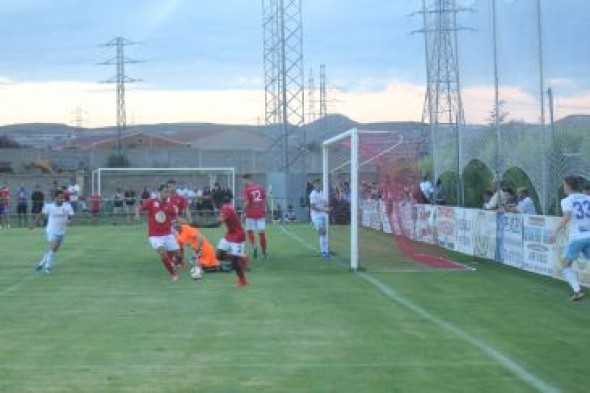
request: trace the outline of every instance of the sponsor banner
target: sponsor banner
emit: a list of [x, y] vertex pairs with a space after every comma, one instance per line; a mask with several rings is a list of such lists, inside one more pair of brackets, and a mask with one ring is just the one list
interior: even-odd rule
[[421, 204], [417, 204], [412, 207], [416, 209], [416, 221], [415, 225], [416, 231], [416, 240], [424, 243], [434, 244], [433, 228], [434, 224], [433, 217], [434, 206]]
[[441, 246], [451, 250], [455, 250], [457, 241], [456, 236], [456, 229], [455, 212], [456, 208], [445, 206], [436, 206], [434, 219], [435, 225], [435, 231], [434, 235], [438, 244]]
[[400, 215], [402, 228], [401, 226], [402, 235], [415, 240], [416, 236], [415, 223], [416, 223], [417, 211], [414, 204], [407, 203], [404, 202], [399, 204], [399, 208], [398, 211]]
[[371, 200], [371, 205], [370, 210], [371, 214], [370, 225], [371, 228], [380, 231], [381, 229], [381, 221], [379, 205], [381, 203], [377, 200]]
[[521, 214], [511, 213], [504, 213], [502, 214], [498, 214], [498, 231], [500, 234], [498, 251], [499, 249], [499, 261], [507, 265], [519, 268], [522, 268], [524, 256], [523, 229], [523, 220]]
[[523, 215], [523, 248], [524, 252], [522, 269], [528, 271], [547, 276], [559, 277], [559, 264], [557, 256], [556, 245], [550, 241], [550, 236], [559, 219], [555, 217], [532, 215]]
[[399, 203], [393, 203], [392, 208], [390, 215], [391, 229], [392, 229], [394, 234], [400, 236], [398, 235], [402, 235], [403, 220], [401, 214], [401, 207]]
[[370, 227], [370, 201], [368, 200], [361, 200], [359, 204], [361, 209], [361, 225], [364, 227]]
[[455, 250], [468, 255], [474, 255], [473, 223], [473, 216], [476, 211], [471, 209], [461, 208], [457, 207], [455, 210], [455, 227], [456, 239]]
[[472, 224], [474, 246], [473, 253], [474, 256], [495, 260], [496, 258], [497, 232], [497, 218], [495, 212], [478, 210], [473, 213], [473, 226]]

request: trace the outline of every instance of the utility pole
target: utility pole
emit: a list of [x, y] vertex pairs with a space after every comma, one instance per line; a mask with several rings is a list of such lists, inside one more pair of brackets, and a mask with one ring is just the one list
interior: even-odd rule
[[263, 12], [263, 46], [265, 101], [265, 125], [279, 125], [283, 135], [277, 137], [270, 150], [275, 162], [275, 167], [282, 169], [283, 173], [288, 173], [290, 164], [289, 151], [289, 138], [304, 122], [304, 87], [301, 0], [262, 0]]
[[140, 61], [130, 59], [125, 57], [124, 52], [125, 46], [134, 45], [136, 44], [122, 37], [117, 37], [103, 46], [116, 48], [116, 56], [108, 61], [98, 64], [103, 65], [116, 65], [116, 75], [112, 78], [102, 83], [115, 83], [117, 96], [116, 103], [117, 146], [117, 155], [121, 157], [126, 155], [126, 150], [123, 137], [126, 129], [126, 114], [125, 87], [126, 83], [133, 83], [141, 80], [128, 77], [125, 72], [125, 64], [131, 64], [140, 63]]
[[[461, 146], [461, 131], [465, 124], [461, 93], [459, 65], [458, 32], [464, 29], [457, 25], [457, 13], [468, 10], [457, 7], [456, 0], [422, 0], [422, 6], [423, 28], [417, 32], [424, 34], [426, 65], [427, 88], [425, 98], [423, 117], [423, 121], [430, 124], [430, 151], [433, 169], [432, 177], [435, 183], [442, 172], [449, 170], [457, 171], [457, 197], [458, 205], [462, 205], [463, 194], [462, 179]], [[442, 168], [439, 152], [456, 149], [456, 161], [455, 168]], [[454, 147], [447, 136], [451, 130], [454, 135]]]

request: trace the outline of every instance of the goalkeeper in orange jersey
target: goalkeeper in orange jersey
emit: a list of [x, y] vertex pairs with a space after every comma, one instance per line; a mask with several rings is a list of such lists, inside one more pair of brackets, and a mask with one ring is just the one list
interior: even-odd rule
[[181, 249], [183, 249], [185, 245], [190, 245], [195, 254], [193, 264], [198, 265], [206, 271], [215, 271], [220, 270], [220, 263], [215, 254], [215, 250], [209, 241], [205, 237], [198, 228], [189, 224], [184, 218], [178, 218], [178, 230], [177, 241]]

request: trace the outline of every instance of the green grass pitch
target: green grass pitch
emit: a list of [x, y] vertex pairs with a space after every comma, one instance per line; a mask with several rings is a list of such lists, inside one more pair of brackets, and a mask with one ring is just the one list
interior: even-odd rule
[[[45, 248], [44, 231], [18, 229], [0, 230], [0, 392], [154, 392], [261, 393], [300, 392], [368, 393], [375, 392], [587, 392], [590, 388], [590, 299], [575, 303], [567, 301], [567, 284], [492, 263], [454, 255], [457, 260], [478, 266], [476, 271], [404, 270], [349, 272], [344, 252], [328, 261], [318, 258], [316, 236], [309, 225], [269, 226], [269, 260], [253, 260], [249, 286], [236, 289], [234, 273], [210, 273], [201, 282], [193, 282], [184, 271], [178, 283], [172, 283], [147, 242], [142, 226], [72, 226], [49, 277], [32, 271]], [[362, 234], [375, 256], [396, 265], [411, 266], [393, 251], [385, 258], [391, 239], [378, 235]], [[220, 229], [206, 229], [205, 233], [215, 245], [221, 234]], [[345, 247], [347, 237], [334, 235], [334, 248]]]

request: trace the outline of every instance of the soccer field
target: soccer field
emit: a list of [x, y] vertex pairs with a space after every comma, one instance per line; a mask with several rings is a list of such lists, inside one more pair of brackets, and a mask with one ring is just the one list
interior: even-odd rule
[[[411, 270], [350, 273], [341, 255], [326, 261], [317, 257], [317, 237], [308, 224], [269, 227], [269, 260], [252, 260], [251, 285], [237, 289], [233, 273], [207, 273], [201, 282], [193, 282], [185, 271], [174, 284], [147, 243], [143, 226], [72, 226], [49, 277], [36, 273], [33, 269], [45, 248], [43, 230], [12, 229], [0, 231], [0, 392], [270, 392], [336, 392], [340, 393], [403, 392], [587, 392], [589, 388], [590, 300], [569, 303], [567, 284], [488, 262], [454, 256], [477, 267], [476, 271]], [[205, 229], [205, 233], [214, 244], [222, 233], [218, 229]]]

